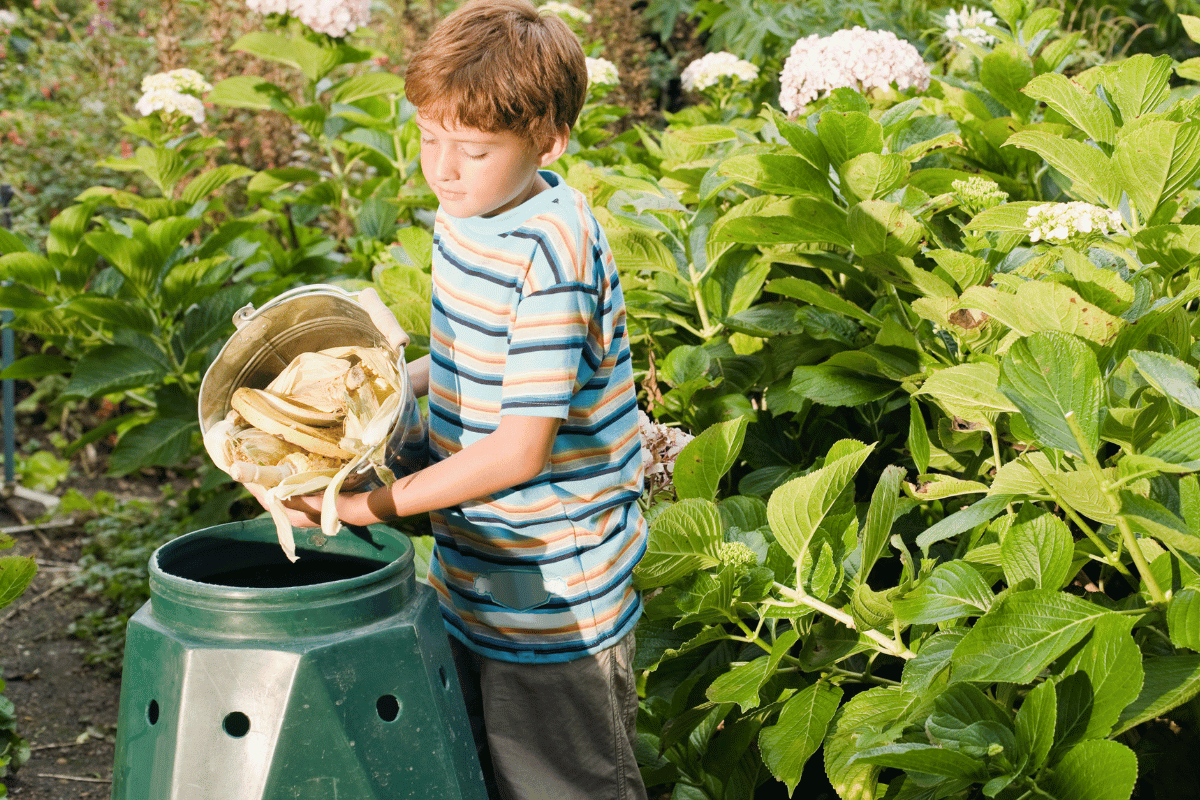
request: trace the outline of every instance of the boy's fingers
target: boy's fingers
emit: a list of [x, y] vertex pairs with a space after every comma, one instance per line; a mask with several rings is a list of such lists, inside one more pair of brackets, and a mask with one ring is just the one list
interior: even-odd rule
[[372, 321], [385, 336], [389, 344], [398, 351], [402, 349], [409, 343], [410, 338], [400, 325], [393, 314], [382, 301], [374, 288], [368, 287], [358, 293], [358, 302], [367, 312]]

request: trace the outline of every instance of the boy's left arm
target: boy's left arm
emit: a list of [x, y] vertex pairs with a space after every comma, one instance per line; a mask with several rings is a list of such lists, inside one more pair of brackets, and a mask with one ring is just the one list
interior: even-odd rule
[[[548, 417], [504, 415], [496, 430], [446, 459], [396, 481], [389, 487], [381, 487], [366, 493], [343, 493], [337, 500], [338, 518], [349, 525], [366, 525], [455, 506], [491, 495], [526, 482], [540, 474], [549, 459], [561, 419]], [[321, 496], [295, 497], [284, 502], [293, 525], [300, 527], [319, 525]]]

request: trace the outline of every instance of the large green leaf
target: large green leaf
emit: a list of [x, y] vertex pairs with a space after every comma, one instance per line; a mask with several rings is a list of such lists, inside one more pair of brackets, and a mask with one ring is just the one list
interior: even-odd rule
[[840, 494], [850, 485], [856, 472], [876, 446], [843, 440], [844, 449], [849, 451], [819, 469], [788, 482], [774, 491], [768, 502], [768, 519], [778, 542], [794, 560], [801, 561], [808, 556], [808, 546], [819, 526], [833, 507]]
[[1023, 92], [1031, 97], [1044, 102], [1085, 133], [1093, 140], [1111, 144], [1115, 142], [1116, 126], [1112, 113], [1102, 100], [1093, 93], [1085, 91], [1083, 87], [1058, 73], [1051, 72], [1036, 76], [1024, 87]]
[[1076, 745], [1054, 766], [1048, 777], [1044, 779], [1045, 788], [1056, 800], [1129, 800], [1137, 778], [1137, 758], [1131, 749], [1117, 742], [1105, 740], [1088, 740]]
[[848, 190], [852, 196], [860, 200], [868, 200], [882, 198], [903, 184], [909, 175], [910, 165], [905, 157], [897, 153], [882, 155], [871, 151], [854, 157], [843, 164], [840, 173], [843, 190]]
[[1185, 647], [1195, 651], [1200, 651], [1200, 591], [1194, 588], [1184, 588], [1172, 598], [1168, 610], [1168, 625], [1172, 642], [1178, 647]]
[[1143, 661], [1144, 681], [1138, 697], [1124, 709], [1116, 726], [1111, 735], [1116, 736], [1143, 722], [1158, 717], [1190, 700], [1200, 692], [1200, 655], [1190, 655], [1148, 657]]
[[924, 231], [923, 226], [898, 204], [882, 200], [864, 200], [850, 208], [846, 223], [851, 235], [854, 251], [860, 256], [887, 254], [902, 256], [912, 256], [919, 247]]
[[1035, 100], [1020, 92], [1034, 76], [1034, 67], [1029, 55], [1021, 48], [1014, 44], [1004, 43], [998, 45], [982, 59], [979, 69], [979, 80], [993, 97], [1013, 112], [1015, 116], [1026, 119], [1035, 106]]
[[989, 286], [973, 286], [964, 291], [960, 299], [961, 307], [983, 312], [1009, 327], [1017, 334], [1026, 335], [1041, 331], [1057, 331], [1075, 335], [1100, 344], [1109, 343], [1126, 325], [1121, 319], [1086, 301], [1072, 288], [1063, 284], [1037, 281], [1024, 281], [1018, 285], [1016, 293], [1012, 294]]
[[899, 498], [899, 489], [905, 473], [904, 468], [890, 464], [882, 473], [872, 494], [861, 536], [861, 558], [858, 575], [858, 582], [864, 583], [889, 537], [896, 514]]
[[181, 194], [181, 199], [190, 204], [195, 203], [206, 198], [215, 191], [236, 180], [255, 174], [253, 170], [238, 164], [225, 164], [202, 173], [190, 180]]
[[710, 230], [710, 242], [735, 242], [763, 245], [806, 243], [827, 243], [850, 249], [851, 243], [846, 224], [846, 212], [829, 201], [813, 197], [798, 197], [766, 204], [756, 215], [717, 220]]
[[977, 622], [954, 650], [951, 678], [956, 681], [1029, 683], [1052, 661], [1088, 635], [1098, 619], [1110, 612], [1104, 608], [1056, 590], [1036, 589], [1010, 593]]
[[1043, 131], [1030, 130], [1014, 133], [1005, 143], [1035, 152], [1071, 181], [1074, 192], [1083, 200], [1114, 208], [1119, 201], [1120, 193], [1117, 187], [1115, 174], [1108, 157], [1098, 148], [1079, 141], [1067, 139]]
[[1017, 407], [998, 390], [999, 368], [993, 363], [980, 361], [957, 365], [933, 372], [913, 395], [930, 395], [951, 415], [972, 422], [994, 421], [999, 412], [1017, 411]]
[[67, 396], [95, 397], [134, 388], [159, 385], [168, 373], [165, 364], [147, 358], [145, 352], [137, 348], [124, 345], [103, 345], [87, 352], [79, 361], [63, 393]]
[[404, 92], [404, 79], [397, 75], [382, 71], [376, 71], [353, 76], [334, 86], [331, 95], [334, 102], [348, 104], [361, 99], [378, 95], [391, 95], [402, 96]]
[[1042, 767], [1048, 758], [1053, 745], [1057, 714], [1057, 700], [1054, 683], [1048, 681], [1037, 685], [1026, 696], [1016, 716], [1015, 725], [1018, 752], [1027, 758], [1027, 768], [1029, 772], [1034, 772]]
[[172, 416], [153, 419], [146, 424], [128, 431], [122, 435], [109, 458], [108, 475], [125, 475], [142, 468], [154, 466], [172, 466], [185, 463], [194, 452], [193, 441], [200, 435], [199, 420], [191, 416], [184, 418]]
[[722, 162], [718, 168], [719, 173], [749, 184], [761, 191], [773, 194], [790, 195], [812, 195], [833, 200], [833, 192], [829, 185], [828, 174], [817, 169], [804, 157], [785, 153], [767, 153], [765, 154], [735, 155]]
[[1151, 446], [1145, 450], [1144, 455], [1164, 461], [1170, 464], [1178, 465], [1190, 471], [1200, 471], [1200, 418], [1193, 418], [1169, 430], [1155, 440]]
[[992, 519], [1012, 501], [1012, 496], [1005, 494], [993, 494], [953, 513], [948, 515], [918, 535], [917, 542], [923, 553], [928, 553], [929, 548], [937, 542], [966, 531]]
[[57, 282], [57, 275], [49, 259], [39, 254], [23, 251], [9, 253], [0, 257], [0, 275], [4, 275], [4, 280], [17, 282], [44, 295], [52, 295]]
[[895, 688], [878, 687], [856, 695], [841, 706], [832, 723], [824, 745], [824, 759], [828, 779], [841, 800], [878, 800], [884, 795], [877, 783], [881, 767], [856, 759], [864, 747], [858, 745], [864, 731], [876, 731], [895, 725], [901, 725], [907, 720], [912, 698]]
[[934, 624], [969, 616], [980, 616], [986, 613], [993, 601], [993, 592], [977, 570], [965, 561], [950, 561], [937, 566], [929, 576], [905, 597], [892, 603], [898, 620], [910, 624]]
[[22, 594], [37, 572], [37, 563], [32, 557], [12, 556], [0, 557], [0, 609], [8, 605]]
[[823, 741], [830, 722], [836, 713], [843, 694], [842, 689], [820, 681], [805, 688], [786, 701], [776, 724], [762, 727], [758, 740], [763, 761], [774, 776], [788, 787], [789, 795], [793, 792], [801, 777], [806, 763]]
[[75, 319], [86, 319], [93, 324], [98, 320], [111, 326], [110, 330], [131, 330], [149, 334], [156, 329], [157, 323], [155, 316], [142, 303], [114, 298], [91, 295], [81, 295], [70, 298], [61, 308]]
[[888, 396], [898, 388], [898, 383], [865, 374], [857, 370], [824, 364], [820, 365], [796, 367], [788, 390], [817, 403], [830, 406], [859, 406]]
[[1170, 56], [1163, 55], [1155, 57], [1145, 54], [1137, 54], [1115, 65], [1105, 67], [1102, 72], [1102, 82], [1107, 93], [1120, 111], [1124, 123], [1129, 124], [1137, 117], [1155, 110], [1169, 97], [1169, 82], [1173, 61]]
[[712, 502], [694, 498], [681, 501], [671, 506], [655, 518], [650, 527], [646, 552], [635, 571], [638, 586], [646, 590], [668, 585], [697, 570], [718, 565], [717, 548], [722, 539], [722, 525], [719, 511]]
[[817, 124], [817, 134], [834, 168], [839, 169], [843, 163], [863, 153], [881, 153], [883, 149], [883, 138], [881, 125], [867, 114], [859, 111], [841, 111], [827, 110], [821, 114]]
[[1121, 137], [1114, 151], [1112, 161], [1119, 186], [1129, 195], [1143, 222], [1149, 220], [1161, 202], [1171, 199], [1182, 189], [1192, 183], [1200, 170], [1200, 121], [1181, 123], [1159, 120], [1141, 125]]
[[868, 749], [859, 754], [857, 761], [918, 773], [961, 779], [972, 782], [981, 782], [987, 780], [987, 768], [981, 760], [957, 751], [935, 745], [912, 742], [901, 742]]
[[772, 646], [771, 652], [747, 663], [734, 666], [731, 670], [720, 675], [711, 683], [706, 691], [707, 699], [715, 703], [737, 703], [744, 712], [760, 705], [759, 691], [774, 674], [780, 662], [799, 638], [798, 631], [790, 629], [779, 636]]
[[1129, 352], [1129, 356], [1143, 377], [1163, 395], [1195, 413], [1200, 414], [1200, 388], [1197, 384], [1200, 379], [1200, 374], [1195, 367], [1173, 356], [1164, 353], [1134, 350]]
[[1033, 519], [1012, 525], [1002, 539], [1000, 549], [1006, 580], [1010, 586], [1015, 586], [1023, 580], [1031, 580], [1036, 588], [1061, 589], [1072, 576], [1071, 570], [1074, 544], [1070, 531], [1062, 520], [1049, 513], [1044, 513]]
[[732, 467], [740, 452], [749, 420], [745, 416], [711, 426], [686, 445], [676, 459], [673, 475], [673, 480], [679, 499], [698, 498], [715, 501], [720, 478]]
[[[1014, 402], [1042, 444], [1082, 457], [1086, 451], [1091, 454], [1098, 449], [1103, 389], [1102, 380], [1094, 353], [1079, 339], [1059, 332], [1039, 332], [1018, 341], [1009, 350], [1001, 364], [999, 389]], [[1068, 421], [1072, 417], [1082, 435], [1078, 441]]]
[[1142, 688], [1144, 677], [1141, 652], [1131, 634], [1134, 618], [1108, 615], [1097, 620], [1092, 636], [1067, 664], [1062, 674], [1081, 672], [1087, 676], [1092, 692], [1092, 701], [1082, 738], [1100, 738], [1108, 736], [1124, 709], [1136, 699]]
[[823, 287], [797, 277], [785, 277], [769, 281], [764, 287], [766, 291], [797, 299], [809, 304], [853, 318], [875, 327], [881, 324], [880, 320], [865, 310]]

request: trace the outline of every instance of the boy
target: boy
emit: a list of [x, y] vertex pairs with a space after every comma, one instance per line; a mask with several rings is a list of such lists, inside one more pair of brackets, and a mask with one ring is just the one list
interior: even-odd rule
[[[437, 544], [428, 579], [439, 595], [491, 797], [595, 800], [646, 797], [633, 752], [637, 697], [632, 667], [633, 629], [642, 608], [630, 576], [645, 547], [645, 524], [636, 502], [642, 490], [640, 443], [623, 297], [606, 239], [583, 196], [546, 168], [563, 153], [586, 94], [586, 66], [580, 43], [558, 17], [540, 15], [527, 0], [473, 0], [443, 21], [408, 67], [405, 93], [418, 110], [423, 174], [441, 204], [435, 225], [430, 355], [411, 364], [413, 387], [429, 397], [431, 465], [389, 487], [339, 497], [338, 517], [358, 526], [429, 511]], [[319, 518], [319, 496], [289, 500], [294, 524], [310, 526]]]

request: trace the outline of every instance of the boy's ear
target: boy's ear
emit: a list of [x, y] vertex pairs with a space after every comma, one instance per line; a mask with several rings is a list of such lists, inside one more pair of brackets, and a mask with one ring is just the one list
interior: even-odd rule
[[539, 167], [546, 167], [558, 159], [565, 151], [568, 145], [570, 138], [570, 127], [564, 124], [558, 130], [549, 144], [542, 152], [539, 159]]

